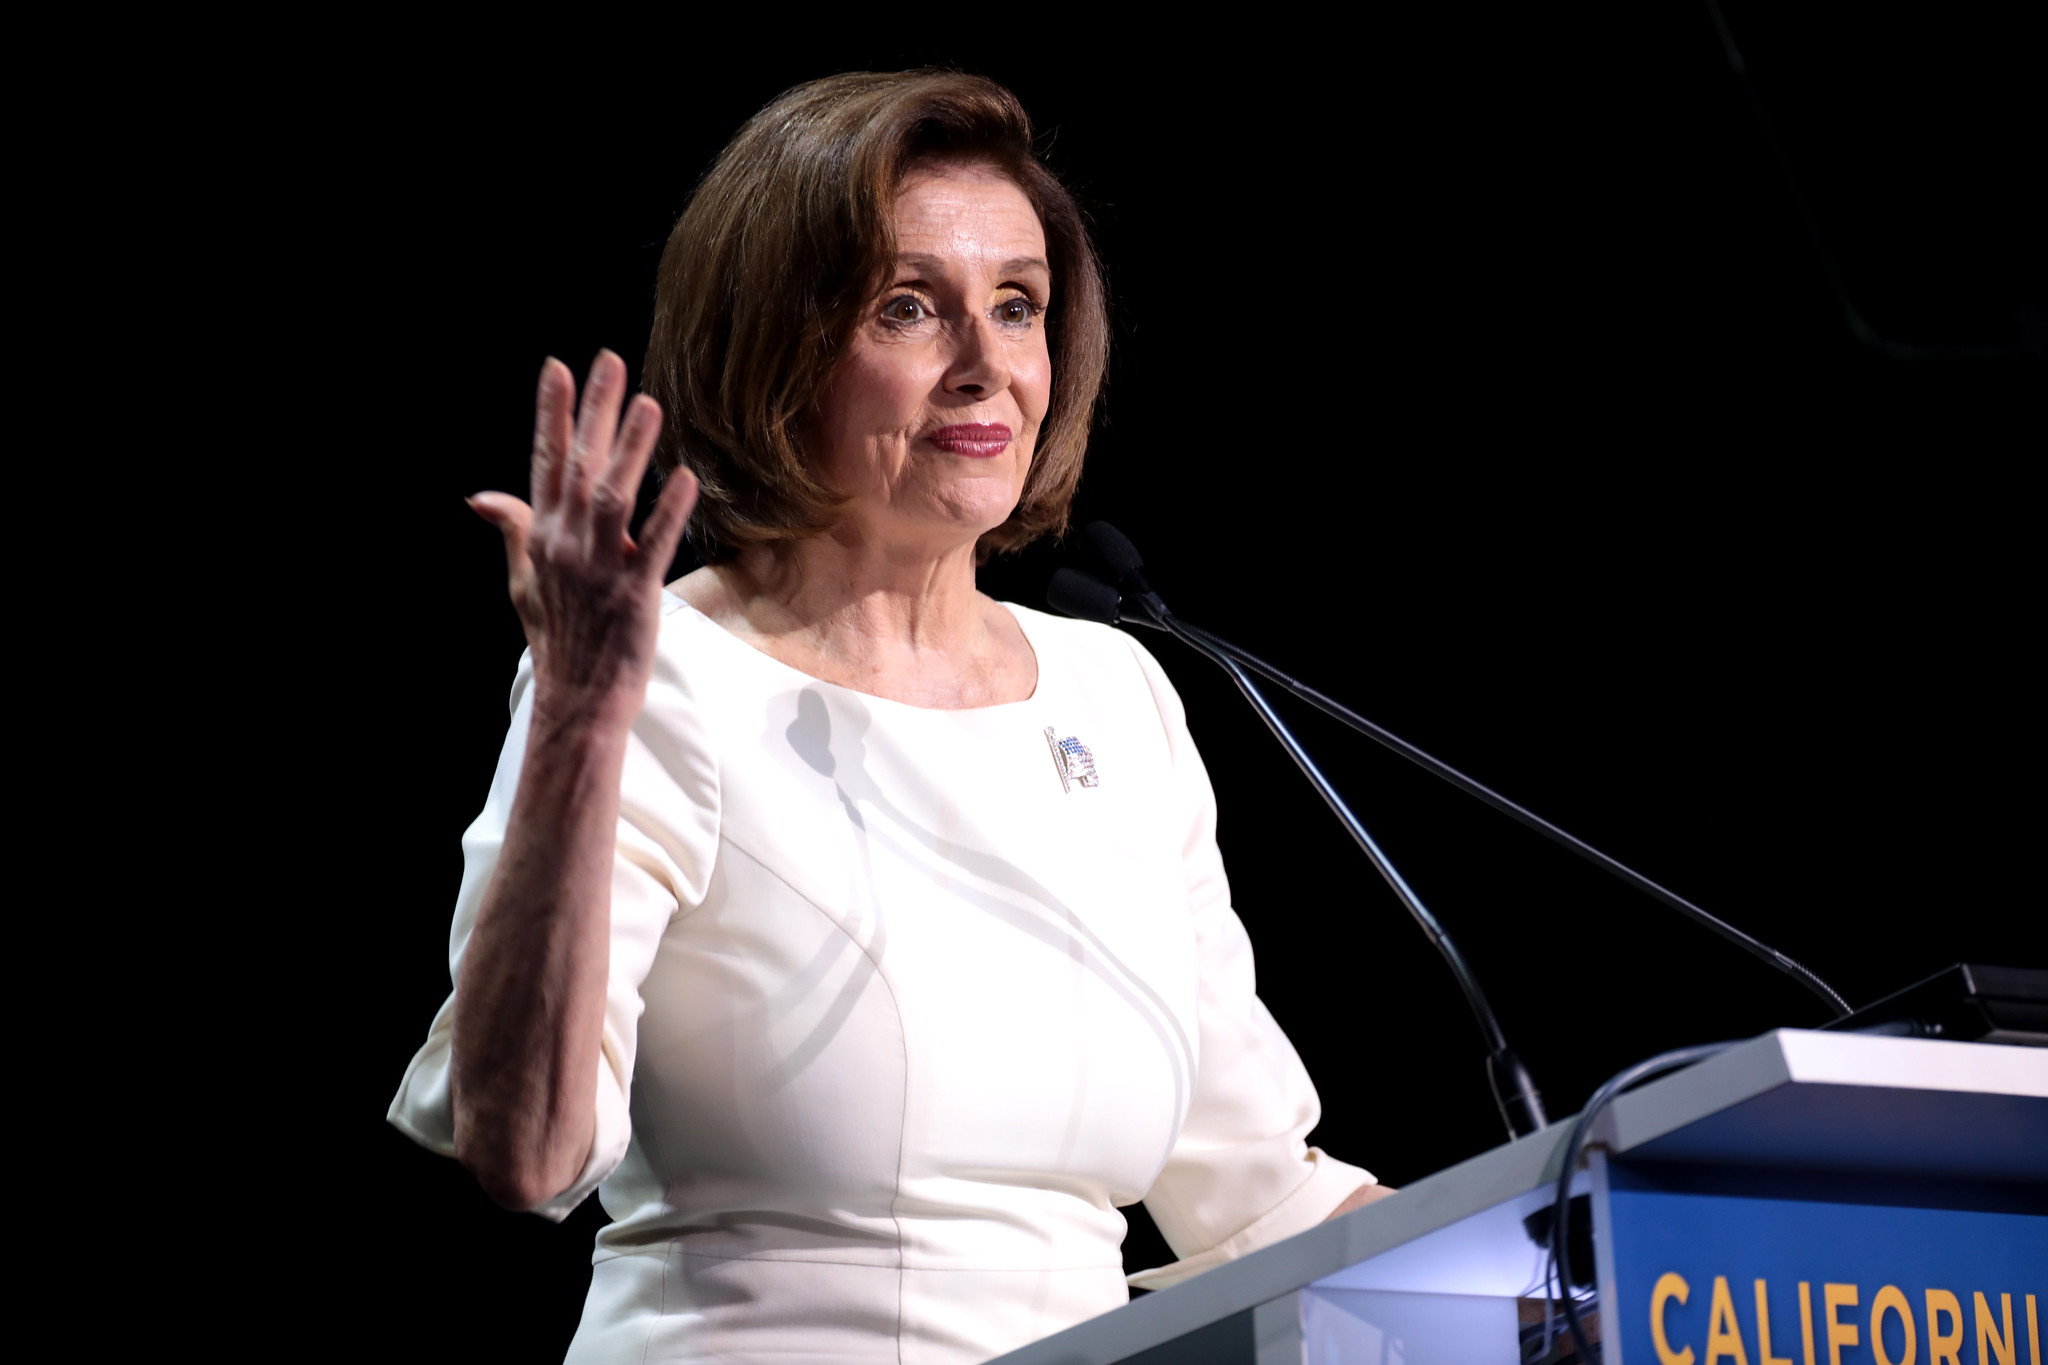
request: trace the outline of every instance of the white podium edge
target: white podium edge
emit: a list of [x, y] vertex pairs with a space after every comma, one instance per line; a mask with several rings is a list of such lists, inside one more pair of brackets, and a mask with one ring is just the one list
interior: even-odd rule
[[[1327, 1275], [1555, 1182], [1570, 1118], [1424, 1178], [1377, 1202], [996, 1358], [990, 1365], [1110, 1365], [1227, 1317], [1284, 1299], [1291, 1306], [1297, 1289]], [[1619, 1154], [1787, 1084], [1856, 1086], [2048, 1098], [2048, 1049], [1778, 1029], [1620, 1097], [1594, 1123], [1590, 1141]]]

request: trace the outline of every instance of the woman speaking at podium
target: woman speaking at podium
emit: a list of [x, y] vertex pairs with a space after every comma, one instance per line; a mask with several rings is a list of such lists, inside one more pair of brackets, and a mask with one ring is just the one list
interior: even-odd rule
[[[552, 359], [539, 377], [530, 502], [480, 493], [473, 507], [502, 532], [527, 649], [513, 686], [511, 728], [484, 810], [469, 830], [451, 943], [454, 990], [404, 1077], [389, 1118], [423, 1145], [460, 1158], [497, 1202], [559, 1219], [595, 1190], [609, 1213], [570, 1361], [979, 1361], [1124, 1303], [1121, 1206], [1143, 1199], [1180, 1261], [1132, 1280], [1161, 1286], [1302, 1230], [1379, 1192], [1370, 1175], [1305, 1145], [1320, 1104], [1294, 1050], [1260, 1002], [1214, 838], [1214, 798], [1172, 687], [1147, 653], [1123, 633], [996, 602], [976, 591], [977, 562], [1065, 527], [1106, 359], [1108, 324], [1099, 269], [1074, 201], [1032, 153], [1029, 120], [1011, 93], [980, 77], [930, 72], [842, 75], [791, 89], [751, 119], [716, 161], [666, 245], [642, 395], [625, 400], [623, 362], [601, 353], [582, 384]], [[627, 525], [650, 456], [667, 478], [636, 543]], [[687, 524], [706, 565], [664, 589], [661, 579]]]

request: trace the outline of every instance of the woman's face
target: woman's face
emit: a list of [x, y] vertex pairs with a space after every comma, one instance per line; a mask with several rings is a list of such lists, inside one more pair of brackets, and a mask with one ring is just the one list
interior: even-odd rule
[[889, 282], [854, 335], [819, 403], [808, 441], [821, 479], [852, 500], [833, 534], [921, 554], [953, 548], [1004, 522], [1020, 497], [1050, 395], [1052, 370], [1043, 319], [1052, 284], [1044, 234], [1034, 210], [1017, 185], [990, 168], [967, 166], [914, 170], [898, 194], [895, 223], [898, 254]]

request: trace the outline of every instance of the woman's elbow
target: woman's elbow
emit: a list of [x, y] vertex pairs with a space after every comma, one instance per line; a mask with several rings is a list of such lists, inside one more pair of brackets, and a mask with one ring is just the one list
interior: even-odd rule
[[514, 1211], [533, 1211], [551, 1203], [575, 1183], [595, 1149], [595, 1110], [564, 1113], [527, 1093], [505, 1095], [463, 1085], [464, 1076], [458, 1069], [452, 1087], [454, 1154], [492, 1201]]
[[546, 1204], [560, 1192], [562, 1185], [541, 1162], [519, 1158], [499, 1151], [480, 1150], [458, 1143], [457, 1160], [471, 1173], [486, 1196], [501, 1207], [517, 1212], [530, 1212]]
[[572, 1182], [576, 1171], [561, 1169], [564, 1163], [553, 1154], [520, 1142], [498, 1125], [475, 1121], [463, 1122], [459, 1113], [455, 1135], [455, 1156], [494, 1203], [513, 1211], [530, 1212], [550, 1202]]

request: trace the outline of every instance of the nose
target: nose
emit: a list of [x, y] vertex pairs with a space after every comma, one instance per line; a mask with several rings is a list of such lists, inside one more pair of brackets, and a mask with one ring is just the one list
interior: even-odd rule
[[994, 321], [984, 316], [972, 316], [957, 330], [953, 355], [943, 381], [944, 391], [983, 400], [1009, 387], [1010, 375], [1006, 347]]

